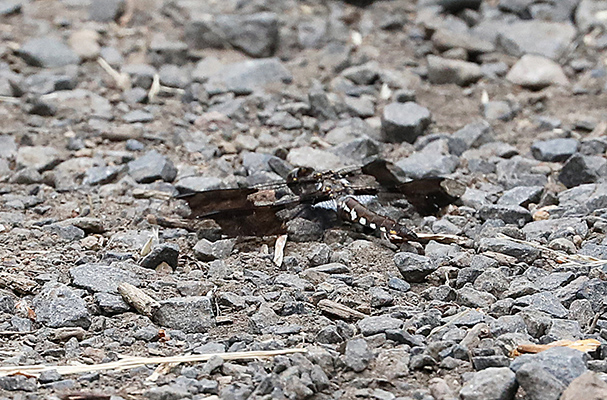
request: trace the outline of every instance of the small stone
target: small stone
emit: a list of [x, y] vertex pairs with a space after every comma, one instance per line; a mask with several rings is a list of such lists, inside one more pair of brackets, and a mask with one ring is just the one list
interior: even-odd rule
[[185, 36], [187, 44], [196, 49], [211, 48], [222, 48], [226, 45], [230, 45], [253, 57], [267, 57], [272, 56], [278, 45], [279, 38], [278, 17], [275, 13], [265, 12], [253, 14], [239, 15], [234, 14], [218, 15], [211, 17], [207, 15], [201, 18], [194, 18], [185, 28]]
[[153, 121], [154, 118], [152, 114], [146, 111], [142, 110], [133, 110], [122, 117], [123, 121], [127, 123], [145, 123]]
[[602, 156], [587, 156], [576, 153], [569, 158], [561, 170], [558, 176], [559, 181], [564, 184], [567, 188], [570, 188], [587, 183], [595, 182], [599, 176], [604, 176], [607, 171], [607, 162]]
[[147, 268], [154, 269], [163, 262], [169, 265], [173, 269], [177, 268], [178, 263], [179, 251], [179, 245], [170, 243], [166, 243], [157, 246], [153, 248], [151, 252], [143, 258], [140, 262], [140, 266]]
[[103, 22], [109, 22], [116, 21], [121, 14], [123, 13], [125, 4], [125, 0], [98, 0], [90, 2], [89, 13], [89, 18], [94, 21]]
[[16, 160], [18, 168], [33, 168], [40, 172], [52, 169], [62, 161], [62, 156], [56, 148], [44, 146], [23, 146], [18, 149]]
[[80, 63], [80, 57], [70, 49], [67, 45], [60, 41], [51, 37], [32, 38], [19, 49], [19, 54], [28, 64], [36, 67], [51, 68], [62, 67], [67, 65]]
[[153, 312], [152, 319], [159, 325], [170, 328], [181, 330], [187, 333], [203, 333], [215, 326], [215, 319], [210, 301], [208, 297], [198, 296], [171, 298], [160, 301], [159, 307]]
[[117, 314], [124, 313], [130, 310], [130, 306], [125, 302], [121, 296], [107, 293], [101, 293], [101, 292], [94, 295], [95, 300], [103, 312], [110, 314]]
[[569, 138], [560, 138], [544, 141], [538, 141], [533, 144], [531, 148], [531, 152], [535, 158], [542, 161], [561, 162], [566, 160], [576, 152], [579, 146], [579, 142], [575, 139]]
[[70, 288], [63, 284], [55, 282], [51, 282], [44, 285], [40, 293], [33, 298], [33, 308], [36, 313], [36, 321], [44, 325], [52, 328], [69, 327], [81, 327], [88, 329], [91, 323], [90, 315], [86, 307], [85, 301]]
[[83, 180], [83, 184], [92, 186], [106, 184], [114, 181], [122, 170], [123, 169], [115, 166], [94, 166], [86, 170]]
[[365, 339], [360, 338], [358, 339], [352, 339], [347, 342], [344, 357], [344, 362], [348, 367], [356, 372], [361, 372], [366, 369], [370, 362], [373, 358], [373, 354], [369, 348]]
[[549, 314], [557, 318], [562, 318], [566, 317], [568, 313], [566, 308], [561, 303], [557, 297], [551, 292], [542, 292], [531, 295], [525, 296], [515, 299], [515, 305], [523, 306], [527, 306], [532, 308]]
[[255, 314], [250, 317], [249, 321], [249, 325], [253, 333], [260, 334], [265, 332], [272, 326], [278, 323], [280, 318], [278, 316], [271, 308], [265, 305], [261, 305]]
[[29, 378], [23, 375], [13, 375], [11, 376], [4, 376], [0, 377], [0, 388], [7, 391], [20, 391], [33, 392], [39, 390], [35, 378]]
[[247, 94], [252, 92], [258, 88], [262, 88], [268, 84], [286, 82], [292, 80], [292, 75], [280, 61], [278, 58], [266, 58], [268, 59], [249, 60], [238, 63], [224, 65], [219, 72], [210, 76], [204, 87], [209, 91], [243, 93]]
[[431, 114], [429, 110], [413, 102], [405, 103], [392, 103], [387, 105], [384, 109], [382, 116], [382, 132], [384, 139], [389, 142], [395, 142], [399, 143], [404, 142], [412, 143], [421, 135], [431, 122]]
[[149, 183], [158, 180], [163, 180], [169, 182], [173, 181], [177, 174], [177, 170], [169, 159], [159, 153], [155, 150], [152, 150], [141, 157], [128, 163], [129, 173], [138, 183]]
[[560, 65], [549, 59], [541, 56], [530, 54], [526, 54], [513, 66], [506, 76], [506, 79], [513, 83], [529, 89], [538, 90], [553, 85], [568, 85], [569, 82]]
[[212, 261], [218, 259], [222, 259], [226, 258], [230, 255], [234, 245], [234, 241], [229, 239], [212, 242], [206, 239], [202, 239], [197, 242], [193, 249], [195, 255], [199, 260], [204, 261]]
[[428, 66], [428, 78], [431, 83], [438, 84], [443, 84], [454, 83], [460, 86], [466, 86], [476, 82], [481, 78], [483, 74], [479, 65], [465, 61], [452, 59], [448, 59], [432, 55], [427, 56]]
[[400, 329], [403, 325], [403, 321], [399, 319], [394, 318], [387, 316], [376, 316], [374, 317], [367, 317], [359, 321], [357, 325], [363, 336], [370, 336], [390, 330]]
[[514, 118], [516, 113], [509, 101], [498, 101], [490, 101], [483, 104], [483, 115], [487, 120], [492, 121], [500, 120], [503, 121], [509, 121]]
[[274, 114], [271, 118], [266, 121], [266, 124], [270, 126], [279, 126], [284, 128], [288, 130], [302, 128], [302, 122], [288, 113], [283, 111], [284, 112], [279, 112]]
[[394, 257], [394, 262], [399, 270], [405, 281], [412, 283], [419, 283], [424, 281], [425, 277], [436, 270], [437, 266], [427, 257], [405, 252], [399, 252]]

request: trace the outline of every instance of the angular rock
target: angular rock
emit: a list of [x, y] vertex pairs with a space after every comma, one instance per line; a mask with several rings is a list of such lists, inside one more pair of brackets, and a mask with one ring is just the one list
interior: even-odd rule
[[164, 327], [181, 330], [186, 333], [203, 333], [215, 326], [215, 318], [210, 298], [201, 296], [190, 296], [188, 297], [170, 298], [159, 302], [160, 306], [153, 312], [152, 318], [155, 323]]
[[178, 264], [179, 251], [179, 247], [177, 244], [169, 243], [164, 243], [153, 248], [151, 252], [143, 258], [140, 262], [140, 264], [142, 267], [154, 269], [162, 263], [168, 264], [171, 268], [175, 269]]
[[222, 48], [229, 46], [236, 48], [253, 57], [269, 57], [273, 55], [278, 45], [279, 40], [278, 17], [275, 13], [266, 12], [257, 14], [239, 15], [219, 15], [213, 16], [206, 14], [200, 18], [193, 19], [185, 28], [185, 34], [186, 42], [195, 49], [214, 48]]
[[413, 283], [420, 283], [424, 281], [426, 277], [437, 269], [437, 266], [432, 262], [430, 258], [407, 252], [400, 252], [394, 255], [394, 262], [406, 282]]
[[148, 183], [160, 180], [170, 182], [174, 180], [177, 174], [177, 170], [174, 166], [171, 160], [170, 160], [155, 150], [152, 150], [141, 157], [128, 163], [129, 173], [138, 183]]
[[546, 313], [558, 318], [562, 318], [566, 317], [568, 313], [566, 308], [561, 303], [557, 297], [551, 292], [542, 292], [531, 295], [523, 296], [515, 299], [515, 305], [529, 307]]
[[262, 304], [256, 313], [250, 317], [249, 322], [249, 326], [252, 332], [256, 334], [260, 334], [265, 332], [271, 327], [275, 325], [279, 322], [280, 318], [271, 308], [264, 304]]
[[526, 209], [518, 205], [498, 204], [494, 205], [489, 205], [482, 207], [479, 211], [480, 218], [484, 221], [494, 219], [502, 220], [507, 224], [514, 224], [522, 227], [526, 223], [532, 221], [531, 213]]
[[348, 340], [346, 344], [344, 359], [344, 363], [351, 369], [356, 372], [361, 372], [366, 369], [373, 357], [373, 353], [368, 347], [366, 340], [362, 338]]
[[531, 151], [535, 158], [541, 161], [560, 162], [566, 160], [576, 152], [579, 146], [579, 142], [575, 139], [571, 138], [557, 138], [559, 139], [554, 139], [542, 141], [538, 141], [532, 144]]
[[576, 153], [569, 158], [561, 170], [558, 176], [559, 181], [564, 184], [568, 189], [582, 184], [594, 182], [598, 179], [599, 176], [604, 176], [607, 171], [607, 162], [603, 157], [597, 156], [587, 156]]
[[429, 110], [413, 102], [405, 103], [392, 103], [385, 106], [382, 116], [382, 132], [384, 141], [400, 143], [405, 142], [412, 143], [421, 135], [431, 122], [431, 114]]
[[32, 304], [36, 315], [36, 321], [51, 328], [72, 327], [81, 327], [87, 329], [91, 324], [91, 317], [84, 301], [74, 290], [63, 284], [55, 282], [50, 282], [44, 285], [40, 293], [34, 297]]
[[530, 362], [525, 364], [516, 371], [516, 378], [518, 383], [525, 391], [527, 395], [534, 399], [541, 400], [559, 399], [559, 397], [565, 388], [564, 384], [548, 371], [542, 367], [539, 363]]
[[505, 191], [500, 198], [496, 204], [501, 205], [520, 206], [526, 208], [531, 203], [538, 203], [544, 188], [540, 186], [519, 186], [506, 191]]
[[532, 90], [539, 90], [552, 85], [559, 85], [564, 86], [570, 84], [560, 65], [548, 58], [531, 54], [526, 54], [513, 66], [506, 76], [506, 79], [513, 83]]
[[363, 336], [370, 336], [390, 330], [396, 330], [401, 328], [403, 324], [402, 320], [385, 315], [381, 316], [367, 317], [359, 321], [357, 325], [360, 331]]
[[584, 353], [580, 351], [565, 347], [555, 347], [533, 355], [525, 355], [518, 357], [511, 363], [510, 368], [512, 371], [516, 372], [526, 364], [531, 363], [538, 365], [550, 373], [565, 386], [569, 385], [573, 380], [587, 371], [586, 362], [588, 356]]
[[460, 60], [448, 59], [436, 56], [430, 55], [427, 57], [428, 67], [428, 78], [431, 83], [438, 84], [444, 84], [453, 83], [462, 86], [466, 86], [476, 82], [483, 76], [480, 66], [474, 63]]
[[518, 385], [515, 378], [515, 374], [508, 368], [487, 368], [474, 374], [470, 380], [466, 383], [460, 391], [459, 395], [462, 400], [510, 400], [514, 398]]

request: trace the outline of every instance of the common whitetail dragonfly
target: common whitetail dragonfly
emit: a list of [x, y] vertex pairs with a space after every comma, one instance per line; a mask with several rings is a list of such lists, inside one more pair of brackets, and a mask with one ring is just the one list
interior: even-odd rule
[[464, 192], [465, 186], [452, 178], [434, 177], [404, 181], [402, 170], [388, 161], [377, 159], [359, 167], [336, 171], [318, 172], [310, 168], [298, 168], [289, 173], [284, 182], [247, 188], [221, 189], [181, 194], [179, 198], [185, 199], [191, 210], [190, 218], [213, 220], [221, 227], [222, 234], [232, 237], [241, 236], [268, 236], [286, 233], [286, 222], [298, 216], [314, 220], [322, 220], [321, 215], [331, 214], [338, 219], [358, 224], [393, 242], [417, 240], [417, 234], [393, 219], [372, 211], [366, 206], [375, 199], [384, 195], [405, 198], [421, 216], [435, 214], [444, 207], [455, 202]]

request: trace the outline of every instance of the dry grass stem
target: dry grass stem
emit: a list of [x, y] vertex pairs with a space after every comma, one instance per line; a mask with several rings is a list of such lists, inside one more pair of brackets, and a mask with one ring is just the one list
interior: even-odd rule
[[185, 363], [206, 361], [215, 356], [221, 357], [224, 360], [247, 360], [265, 358], [269, 358], [278, 355], [283, 355], [297, 353], [304, 353], [308, 350], [301, 348], [293, 348], [289, 349], [264, 351], [256, 351], [221, 353], [201, 354], [180, 356], [158, 357], [125, 357], [117, 361], [107, 363], [87, 365], [83, 364], [71, 366], [44, 365], [42, 364], [22, 366], [14, 366], [0, 367], [0, 376], [6, 376], [18, 374], [29, 376], [37, 376], [42, 372], [55, 370], [61, 375], [81, 374], [82, 373], [111, 370], [118, 371], [130, 369], [152, 364]]

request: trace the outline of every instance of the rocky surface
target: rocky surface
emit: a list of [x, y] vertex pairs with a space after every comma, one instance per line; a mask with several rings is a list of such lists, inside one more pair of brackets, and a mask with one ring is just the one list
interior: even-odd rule
[[[216, 356], [205, 362], [175, 365], [153, 372], [157, 366], [69, 375], [50, 370], [38, 375], [0, 376], [0, 399], [66, 399], [93, 394], [98, 399], [331, 399], [426, 400], [603, 399], [607, 390], [607, 319], [604, 301], [607, 291], [607, 89], [605, 1], [571, 0], [296, 1], [50, 0], [44, 1], [0, 0], [0, 256], [0, 303], [1, 367], [36, 364], [63, 365], [106, 363], [127, 356], [160, 356], [301, 348], [308, 352], [246, 361], [228, 361]], [[395, 163], [405, 179], [442, 175], [465, 184], [465, 196], [438, 216], [420, 216], [402, 199], [372, 206], [418, 233], [458, 235], [458, 244], [433, 241], [390, 245], [345, 223], [327, 229], [302, 217], [286, 223], [289, 236], [281, 266], [273, 263], [274, 240], [223, 237], [212, 225], [195, 226], [179, 193], [280, 182], [295, 166], [337, 170], [380, 157]], [[559, 340], [597, 339], [601, 347], [589, 353], [563, 347], [513, 358], [511, 351], [521, 344], [543, 344]], [[136, 309], [122, 295], [127, 284], [153, 298], [149, 310]]]

